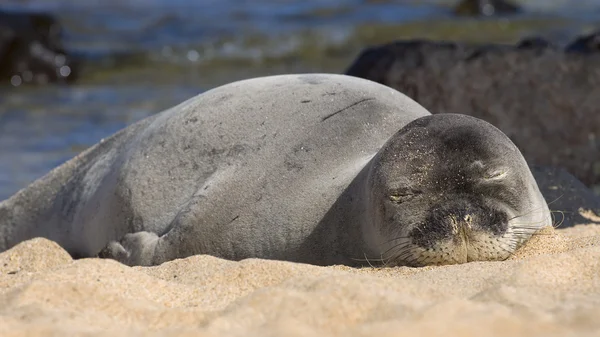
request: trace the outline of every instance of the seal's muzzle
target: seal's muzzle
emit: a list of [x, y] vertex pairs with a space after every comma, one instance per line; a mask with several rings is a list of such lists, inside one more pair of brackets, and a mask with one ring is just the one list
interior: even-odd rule
[[413, 228], [410, 234], [413, 244], [426, 249], [434, 248], [438, 245], [450, 241], [457, 245], [463, 245], [476, 240], [483, 234], [486, 236], [501, 236], [505, 234], [508, 224], [507, 213], [486, 205], [481, 204], [481, 200], [472, 200], [467, 196], [448, 202], [439, 203], [430, 208], [428, 216], [426, 218], [425, 222]]

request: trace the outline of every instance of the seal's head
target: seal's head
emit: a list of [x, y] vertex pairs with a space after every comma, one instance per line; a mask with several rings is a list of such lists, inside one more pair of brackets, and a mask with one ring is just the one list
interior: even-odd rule
[[368, 195], [371, 224], [366, 236], [371, 248], [378, 253], [387, 265], [404, 265], [415, 266], [462, 263], [472, 261], [504, 260], [532, 236], [535, 231], [551, 224], [550, 213], [526, 162], [520, 152], [507, 136], [490, 124], [474, 117], [455, 114], [436, 114], [415, 120], [402, 129], [389, 140], [374, 158], [370, 167], [368, 182]]

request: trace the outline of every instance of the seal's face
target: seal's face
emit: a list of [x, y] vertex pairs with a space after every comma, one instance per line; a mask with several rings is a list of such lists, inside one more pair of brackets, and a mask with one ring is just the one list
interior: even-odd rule
[[439, 114], [421, 118], [414, 121], [398, 132], [382, 149], [375, 158], [369, 174], [370, 199], [377, 233], [370, 243], [386, 265], [408, 265], [413, 266], [462, 263], [471, 261], [500, 260], [506, 259], [537, 230], [551, 224], [548, 208], [526, 163], [516, 146], [499, 130], [484, 121], [464, 115], [448, 114]]

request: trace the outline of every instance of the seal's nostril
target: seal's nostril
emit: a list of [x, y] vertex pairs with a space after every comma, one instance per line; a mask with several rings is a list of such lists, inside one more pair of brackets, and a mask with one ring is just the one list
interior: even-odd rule
[[472, 224], [473, 218], [471, 214], [468, 214], [464, 216], [464, 220], [468, 228], [471, 228]]
[[455, 215], [450, 215], [449, 217], [453, 235], [457, 235], [459, 232], [459, 224]]
[[462, 241], [465, 237], [465, 235], [469, 235], [473, 228], [472, 225], [472, 216], [469, 214], [462, 216], [462, 217], [451, 213], [448, 217], [450, 224], [452, 234], [455, 240]]

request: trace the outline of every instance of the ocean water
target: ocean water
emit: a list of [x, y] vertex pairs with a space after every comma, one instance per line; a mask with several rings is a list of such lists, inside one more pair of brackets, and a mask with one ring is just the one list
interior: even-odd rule
[[528, 1], [525, 5], [527, 13], [511, 18], [479, 20], [456, 18], [452, 15], [448, 1], [334, 0], [90, 0], [0, 0], [0, 8], [50, 12], [56, 15], [64, 26], [65, 45], [70, 52], [85, 60], [80, 82], [71, 86], [22, 87], [0, 86], [0, 200], [4, 199], [99, 140], [130, 124], [221, 84], [250, 77], [295, 72], [343, 72], [362, 48], [399, 39], [420, 37], [487, 42], [510, 43], [528, 35], [543, 34], [561, 40], [594, 27], [600, 18], [600, 1], [556, 2], [556, 6], [549, 6], [549, 1]]

